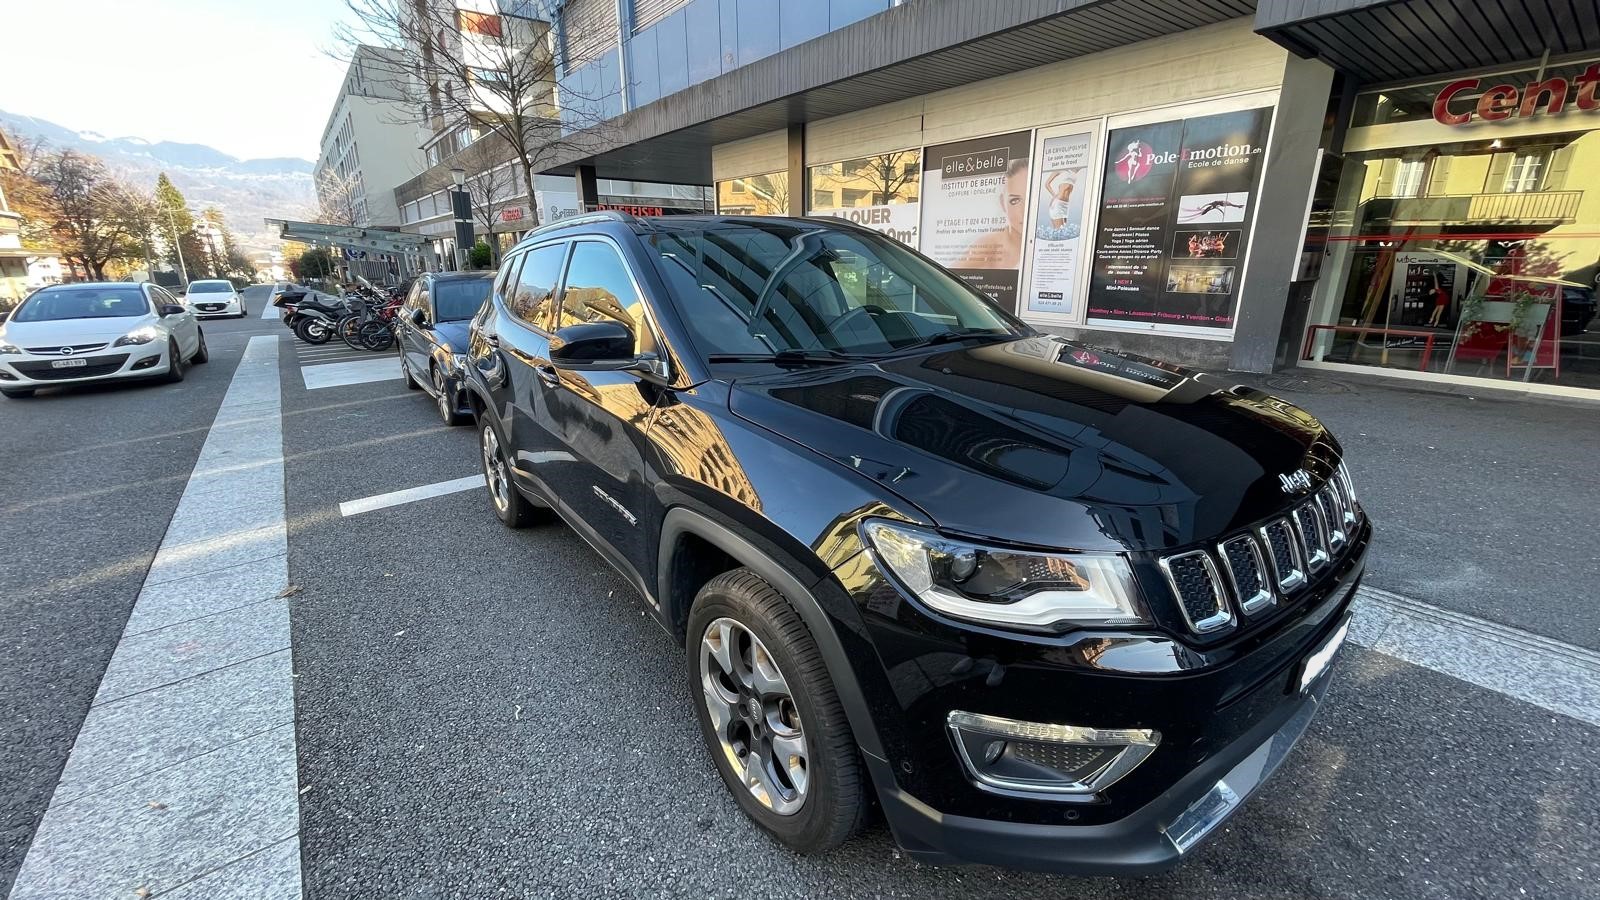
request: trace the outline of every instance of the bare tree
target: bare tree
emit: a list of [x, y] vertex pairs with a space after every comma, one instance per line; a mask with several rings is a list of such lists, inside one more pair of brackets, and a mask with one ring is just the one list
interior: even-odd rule
[[[477, 129], [480, 139], [501, 143], [519, 167], [525, 184], [532, 186], [536, 174], [570, 152], [595, 148], [603, 142], [606, 98], [620, 94], [620, 85], [586, 93], [571, 81], [561, 86], [562, 108], [556, 107], [557, 57], [549, 22], [508, 13], [457, 8], [461, 0], [344, 0], [355, 21], [336, 30], [336, 40], [349, 57], [361, 61], [367, 80], [380, 80], [409, 120], [439, 135], [449, 129]], [[445, 155], [462, 148], [446, 139]], [[377, 52], [361, 52], [374, 42], [384, 48]], [[532, 225], [538, 225], [537, 207], [531, 203]], [[506, 5], [478, 4], [490, 11]]]
[[363, 214], [359, 183], [353, 177], [343, 176], [331, 170], [326, 170], [318, 177], [315, 184], [317, 205], [312, 221], [322, 224], [346, 226], [357, 226], [363, 224]]
[[34, 178], [42, 188], [49, 207], [45, 214], [50, 233], [66, 258], [97, 280], [104, 279], [107, 264], [115, 261], [139, 258], [144, 240], [142, 229], [143, 205], [135, 193], [111, 176], [99, 160], [70, 150], [45, 154], [36, 161]]
[[919, 151], [909, 150], [876, 155], [844, 164], [836, 164], [823, 175], [828, 188], [867, 189], [871, 194], [871, 205], [887, 205], [905, 189], [916, 184], [920, 175]]
[[[518, 193], [516, 161], [504, 159], [504, 149], [486, 141], [480, 141], [462, 152], [458, 160], [468, 173], [465, 184], [479, 235], [490, 246], [492, 259], [496, 265], [499, 260], [499, 248], [494, 238], [497, 226], [501, 224], [502, 211], [512, 205]], [[530, 195], [529, 207], [533, 206]]]

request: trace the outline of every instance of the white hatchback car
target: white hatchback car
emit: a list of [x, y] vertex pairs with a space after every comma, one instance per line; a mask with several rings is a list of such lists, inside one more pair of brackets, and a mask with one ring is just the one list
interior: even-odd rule
[[19, 305], [0, 328], [0, 393], [8, 397], [29, 397], [38, 388], [98, 381], [159, 376], [170, 382], [182, 381], [186, 363], [204, 363], [209, 359], [205, 339], [193, 313], [162, 288], [152, 284], [94, 283], [49, 286], [34, 293]]
[[244, 299], [231, 282], [220, 279], [192, 281], [187, 290], [187, 301], [197, 317], [201, 318], [222, 317], [236, 317], [243, 318], [249, 314]]

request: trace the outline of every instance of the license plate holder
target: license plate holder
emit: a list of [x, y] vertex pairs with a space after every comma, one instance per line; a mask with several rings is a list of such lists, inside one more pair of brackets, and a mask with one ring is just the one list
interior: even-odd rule
[[1348, 614], [1335, 631], [1307, 656], [1299, 668], [1298, 685], [1298, 692], [1306, 693], [1328, 670], [1348, 636], [1351, 620]]
[[68, 359], [59, 359], [51, 361], [51, 367], [57, 369], [84, 367], [88, 365], [88, 360], [84, 358], [70, 358]]

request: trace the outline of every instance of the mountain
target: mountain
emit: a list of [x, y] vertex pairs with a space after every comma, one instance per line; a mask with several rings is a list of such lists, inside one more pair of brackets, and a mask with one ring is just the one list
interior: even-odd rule
[[145, 191], [153, 188], [158, 173], [165, 171], [195, 211], [215, 204], [222, 212], [242, 244], [250, 249], [269, 249], [277, 243], [267, 235], [262, 218], [305, 218], [314, 207], [312, 162], [296, 158], [239, 159], [207, 145], [153, 140], [127, 136], [111, 138], [92, 131], [79, 131], [47, 120], [0, 110], [0, 127], [14, 139], [38, 138], [54, 149], [72, 149], [98, 157], [114, 172]]

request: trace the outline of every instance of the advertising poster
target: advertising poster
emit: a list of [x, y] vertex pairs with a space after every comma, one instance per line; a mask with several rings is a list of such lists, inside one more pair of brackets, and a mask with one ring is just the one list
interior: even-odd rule
[[1256, 203], [1272, 109], [1262, 108], [1114, 129], [1108, 135], [1088, 309], [1089, 322], [1138, 323], [1171, 328], [1229, 329], [1232, 325], [1243, 259]]
[[1017, 308], [1018, 276], [1027, 217], [1031, 132], [1022, 132], [927, 147], [923, 159], [923, 180], [919, 239], [921, 252], [949, 268], [970, 285], [994, 298], [999, 305], [1014, 313]]
[[1071, 316], [1082, 254], [1082, 225], [1085, 200], [1092, 186], [1090, 168], [1096, 135], [1092, 130], [1044, 138], [1041, 145], [1035, 173], [1033, 228], [1034, 234], [1029, 269], [1029, 282], [1025, 307], [1028, 312]]
[[809, 210], [808, 215], [838, 217], [887, 235], [914, 249], [918, 247], [918, 232], [920, 225], [920, 203], [899, 203], [874, 206], [827, 208]]

